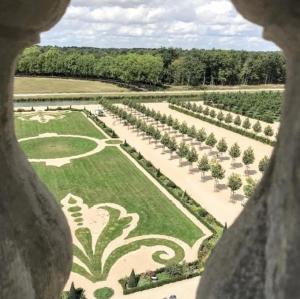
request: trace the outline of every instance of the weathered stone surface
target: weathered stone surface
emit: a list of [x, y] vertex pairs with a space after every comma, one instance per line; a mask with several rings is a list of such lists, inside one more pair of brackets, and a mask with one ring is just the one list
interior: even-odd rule
[[300, 44], [300, 2], [291, 0], [287, 1], [273, 0], [233, 0], [239, 11], [250, 20], [264, 26], [265, 36], [283, 48], [288, 62], [288, 77], [279, 140], [273, 155], [271, 164], [256, 192], [239, 218], [225, 234], [215, 249], [209, 261], [199, 287], [198, 294], [198, 299], [251, 299], [270, 298], [279, 299], [300, 298], [300, 286], [299, 282], [300, 272], [300, 160]]
[[12, 93], [13, 87], [13, 77], [16, 57], [23, 48], [38, 40], [40, 31], [47, 29], [55, 23], [65, 11], [68, 1], [46, 0], [35, 0], [22, 1], [0, 0], [0, 7], [0, 183], [0, 298], [29, 299], [57, 299], [66, 282], [70, 272], [72, 260], [72, 242], [70, 232], [65, 218], [60, 208], [53, 197], [37, 177], [20, 148], [18, 144], [14, 133]]

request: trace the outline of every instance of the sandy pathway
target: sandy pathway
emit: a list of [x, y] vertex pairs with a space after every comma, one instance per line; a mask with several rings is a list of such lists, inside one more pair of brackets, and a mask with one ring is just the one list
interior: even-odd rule
[[46, 166], [53, 166], [60, 167], [67, 164], [70, 164], [72, 160], [74, 160], [90, 156], [100, 152], [101, 151], [106, 147], [105, 140], [102, 140], [95, 138], [85, 136], [77, 135], [60, 135], [56, 133], [44, 133], [46, 134], [41, 134], [37, 136], [20, 139], [18, 140], [19, 142], [37, 139], [44, 138], [55, 137], [59, 138], [66, 137], [80, 138], [89, 140], [95, 142], [95, 148], [92, 150], [88, 152], [79, 155], [67, 157], [50, 159], [29, 159], [29, 162], [38, 163], [42, 162], [46, 164]]
[[[243, 208], [241, 203], [244, 198], [241, 193], [242, 191], [238, 192], [234, 200], [231, 197], [231, 192], [223, 187], [222, 189], [215, 193], [214, 181], [210, 180], [202, 182], [200, 173], [196, 171], [191, 172], [188, 166], [184, 167], [180, 166], [178, 161], [175, 157], [171, 158], [169, 153], [163, 152], [161, 148], [157, 148], [154, 143], [150, 144], [148, 139], [144, 139], [134, 131], [129, 129], [110, 115], [101, 119], [117, 133], [121, 138], [125, 139], [140, 152], [158, 168], [184, 190], [185, 190], [198, 202], [221, 222], [231, 224], [241, 212]], [[216, 137], [228, 137], [228, 143], [232, 143], [238, 141], [243, 149], [249, 146], [253, 146], [257, 151], [257, 158], [261, 158], [266, 154], [270, 154], [273, 148], [257, 142], [258, 149], [252, 140], [247, 138], [243, 138], [239, 135], [223, 129], [224, 133], [215, 131], [214, 128], [209, 128], [215, 133]], [[188, 120], [189, 124], [196, 124], [196, 118], [185, 119], [185, 115], [177, 114], [184, 120]], [[223, 161], [223, 166], [228, 168], [230, 174], [230, 161]], [[238, 171], [244, 174], [244, 166]], [[206, 123], [202, 123], [199, 127], [209, 125]], [[167, 104], [160, 104], [158, 106], [165, 105], [168, 110]], [[232, 172], [238, 172], [235, 168]], [[240, 138], [244, 139], [242, 144]], [[233, 134], [238, 136], [230, 136]], [[223, 184], [227, 182], [224, 180]]]
[[[204, 240], [211, 235], [211, 232], [200, 222], [193, 216], [188, 213], [183, 207], [179, 206], [181, 211], [191, 217], [193, 222], [202, 230], [205, 235], [201, 238], [191, 247], [181, 240], [171, 237], [163, 235], [148, 235], [128, 238], [129, 233], [137, 227], [139, 220], [138, 214], [134, 213], [128, 214], [124, 208], [118, 205], [110, 203], [96, 205], [90, 208], [85, 204], [83, 199], [69, 193], [61, 202], [63, 205], [63, 210], [68, 220], [69, 225], [71, 229], [74, 244], [85, 253], [85, 251], [75, 234], [76, 230], [82, 227], [90, 229], [92, 237], [92, 252], [95, 252], [96, 241], [106, 225], [108, 224], [109, 219], [109, 215], [105, 208], [109, 207], [120, 211], [120, 218], [131, 217], [131, 222], [124, 230], [122, 235], [111, 241], [105, 249], [101, 260], [103, 265], [113, 251], [121, 246], [140, 240], [154, 239], [169, 240], [179, 245], [185, 251], [185, 261], [190, 262], [196, 260], [199, 247]], [[162, 265], [156, 262], [151, 258], [155, 252], [162, 251], [166, 252], [161, 257], [169, 259], [175, 256], [175, 252], [170, 248], [163, 245], [150, 246], [143, 246], [139, 249], [123, 256], [114, 264], [106, 280], [94, 283], [82, 276], [72, 272], [67, 284], [65, 290], [69, 289], [72, 282], [86, 289], [86, 294], [92, 299], [94, 291], [102, 287], [108, 286], [114, 289], [116, 296], [122, 295], [122, 289], [118, 280], [130, 274], [132, 269], [139, 273], [160, 268]], [[81, 219], [82, 224], [76, 221], [69, 209], [75, 206], [80, 207]], [[74, 255], [74, 262], [85, 269], [90, 274], [89, 268]], [[172, 201], [177, 201], [173, 197]]]
[[[245, 168], [242, 163], [242, 158], [236, 159], [234, 168], [232, 165], [232, 161], [228, 153], [222, 155], [220, 161], [222, 165], [226, 170], [228, 176], [232, 173], [238, 173], [242, 178], [245, 183], [247, 177], [249, 176], [256, 180], [260, 180], [261, 176], [260, 172], [258, 170], [258, 163], [265, 155], [269, 156], [269, 154], [264, 154], [258, 157], [254, 147], [256, 159], [255, 163], [250, 166], [250, 170], [246, 176]], [[194, 146], [200, 158], [203, 154], [207, 154], [210, 159], [215, 159], [217, 150], [211, 151], [209, 147], [205, 146], [205, 144], [200, 145], [197, 141], [193, 140], [187, 136], [182, 136], [179, 132], [174, 130], [170, 131], [167, 126], [159, 125], [158, 128], [163, 135], [166, 131], [170, 136], [174, 136], [178, 144], [183, 140], [190, 146]], [[137, 112], [134, 112], [134, 115], [144, 120], [146, 120], [145, 116], [141, 113]], [[251, 146], [250, 142], [249, 145], [243, 147], [241, 146], [242, 151]], [[129, 112], [131, 112], [126, 106], [118, 105], [123, 108]], [[146, 121], [150, 124], [156, 125], [156, 121]], [[175, 153], [172, 156], [173, 159], [179, 158]], [[215, 134], [218, 140], [225, 135], [220, 135], [218, 136]], [[196, 168], [197, 164], [194, 164], [193, 168]], [[163, 153], [168, 152], [167, 148]], [[225, 136], [225, 140], [228, 140], [227, 136]], [[229, 143], [229, 147], [234, 143]], [[198, 169], [193, 169], [194, 173]], [[149, 140], [149, 137], [143, 137], [145, 138]], [[231, 131], [225, 130], [226, 133]], [[214, 132], [215, 131], [210, 131], [208, 133]], [[247, 142], [250, 139], [246, 138]], [[142, 132], [140, 135], [143, 136]], [[238, 144], [241, 145], [239, 142], [238, 140]], [[240, 135], [235, 133], [234, 133], [236, 135]], [[258, 153], [263, 153], [262, 151]]]

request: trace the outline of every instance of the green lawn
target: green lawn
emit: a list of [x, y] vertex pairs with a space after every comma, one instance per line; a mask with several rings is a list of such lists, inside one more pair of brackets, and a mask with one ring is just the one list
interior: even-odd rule
[[[92, 235], [90, 229], [84, 226], [83, 213], [74, 198], [69, 199], [69, 212], [78, 226], [74, 236], [82, 246], [81, 248], [74, 244], [74, 254], [87, 268], [83, 267], [75, 261], [73, 265], [73, 271], [94, 282], [106, 280], [112, 266], [123, 256], [144, 246], [153, 246], [160, 245], [165, 246], [173, 250], [175, 255], [169, 259], [162, 255], [163, 251], [158, 251], [153, 254], [152, 259], [160, 264], [177, 263], [184, 260], [184, 250], [175, 242], [156, 237], [151, 238], [147, 235], [162, 235], [174, 237], [185, 242], [191, 246], [203, 235], [202, 231], [175, 206], [121, 151], [118, 147], [108, 145], [104, 150], [94, 155], [80, 159], [74, 160], [69, 164], [59, 167], [47, 166], [43, 163], [33, 163], [33, 166], [42, 180], [59, 201], [66, 197], [69, 193], [82, 198], [85, 204], [91, 208], [98, 204], [115, 203], [126, 209], [128, 213], [135, 213], [139, 215], [139, 223], [129, 234], [127, 238], [141, 236], [145, 239], [133, 241], [114, 250], [104, 262], [103, 257], [104, 250], [112, 241], [121, 236], [132, 220], [131, 216], [121, 217], [119, 210], [105, 206], [110, 216], [109, 221], [99, 236]], [[18, 138], [34, 136], [44, 133], [51, 133], [81, 135], [103, 138], [102, 134], [80, 113], [76, 112], [68, 113], [62, 112], [57, 115], [49, 113], [37, 114], [22, 114], [23, 120], [16, 116], [16, 129]], [[25, 152], [32, 158], [51, 158], [71, 155], [90, 150], [91, 144], [76, 138], [55, 137], [21, 142]], [[57, 118], [46, 123], [29, 120], [33, 116], [46, 121], [47, 115]], [[92, 240], [97, 237], [95, 251], [92, 245]]]
[[[19, 139], [24, 138], [37, 136], [41, 134], [48, 133], [55, 133], [69, 135], [81, 135], [101, 139], [105, 139], [105, 136], [80, 112], [35, 112], [31, 113], [16, 113], [15, 122], [17, 138]], [[42, 118], [47, 116], [56, 118], [46, 123], [41, 123], [35, 120], [30, 120], [30, 118], [38, 116]], [[21, 120], [20, 118], [23, 118], [27, 120]]]
[[70, 79], [56, 78], [28, 77], [15, 77], [15, 88], [14, 92], [23, 94], [30, 93], [28, 94], [37, 93], [82, 93], [86, 92], [90, 93], [97, 92], [119, 92], [128, 91], [128, 89], [117, 86], [119, 85], [99, 81], [83, 80]]
[[99, 289], [95, 291], [94, 296], [98, 299], [107, 299], [111, 298], [114, 294], [114, 291], [110, 288], [101, 288], [103, 289]]
[[106, 147], [103, 151], [95, 155], [81, 159], [72, 161], [72, 163], [59, 168], [46, 166], [42, 163], [34, 163], [33, 165], [41, 178], [44, 181], [59, 200], [64, 198], [69, 192], [84, 199], [86, 204], [90, 206], [101, 203], [115, 203], [121, 205], [130, 213], [138, 213], [140, 220], [138, 227], [131, 233], [130, 237], [151, 234], [162, 234], [175, 237], [182, 240], [191, 245], [203, 235], [200, 229], [196, 226], [161, 193], [153, 184], [149, 182], [148, 178], [138, 170], [132, 162], [128, 160], [118, 148], [112, 147]]
[[48, 137], [50, 138], [33, 139], [20, 142], [22, 148], [27, 155], [31, 159], [48, 159], [68, 157], [80, 155], [91, 151], [96, 148], [97, 144], [93, 141], [85, 139], [72, 137]]

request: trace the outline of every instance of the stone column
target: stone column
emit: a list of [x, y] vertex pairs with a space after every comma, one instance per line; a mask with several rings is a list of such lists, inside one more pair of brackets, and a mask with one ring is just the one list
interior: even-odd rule
[[300, 23], [300, 2], [296, 0], [232, 0], [239, 11], [248, 19], [264, 27], [264, 37], [274, 42], [282, 48], [287, 59], [288, 69], [288, 75], [278, 144], [275, 149], [270, 165], [260, 185], [240, 216], [230, 229], [226, 232], [217, 246], [208, 262], [207, 267], [200, 284], [197, 299], [279, 299], [300, 298], [300, 185]]
[[29, 299], [58, 299], [61, 292], [68, 278], [72, 262], [72, 244], [71, 235], [65, 218], [55, 199], [37, 177], [19, 146], [14, 133], [13, 108], [13, 77], [17, 55], [26, 47], [38, 41], [40, 32], [48, 29], [58, 21], [63, 14], [69, 2], [68, 0], [30, 0], [22, 1], [0, 0], [0, 7], [0, 298]]

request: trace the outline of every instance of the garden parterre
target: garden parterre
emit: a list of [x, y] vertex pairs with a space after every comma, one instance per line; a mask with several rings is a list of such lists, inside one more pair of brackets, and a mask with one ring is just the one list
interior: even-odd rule
[[[149, 180], [120, 150], [117, 145], [108, 145], [105, 149], [94, 155], [74, 161], [61, 167], [50, 167], [42, 163], [32, 163], [35, 169], [42, 180], [54, 194], [59, 201], [70, 196], [67, 202], [61, 202], [63, 209], [67, 204], [72, 205], [68, 207], [67, 212], [74, 221], [74, 236], [78, 245], [74, 244], [74, 250], [78, 263], [74, 265], [73, 271], [90, 281], [97, 282], [108, 279], [110, 270], [121, 258], [130, 252], [136, 251], [143, 246], [149, 247], [161, 246], [162, 250], [153, 253], [153, 259], [157, 264], [166, 265], [169, 261], [180, 262], [185, 258], [185, 252], [182, 248], [181, 243], [190, 248], [203, 237], [203, 232], [187, 217], [154, 185]], [[29, 112], [16, 115], [16, 130], [18, 138], [32, 137], [48, 133], [79, 135], [85, 135], [100, 139], [105, 137], [81, 112], [52, 112]], [[85, 221], [82, 211], [84, 205], [88, 216], [93, 206], [105, 211], [108, 221], [96, 234], [91, 233], [91, 229]], [[126, 238], [126, 243], [116, 247], [108, 255], [105, 250], [122, 236]], [[137, 223], [128, 230], [134, 219], [134, 215], [138, 217]], [[119, 207], [124, 208], [127, 214], [121, 217]], [[106, 260], [101, 264], [103, 255]], [[37, 151], [30, 153], [34, 156]], [[126, 276], [126, 272], [119, 275]]]

